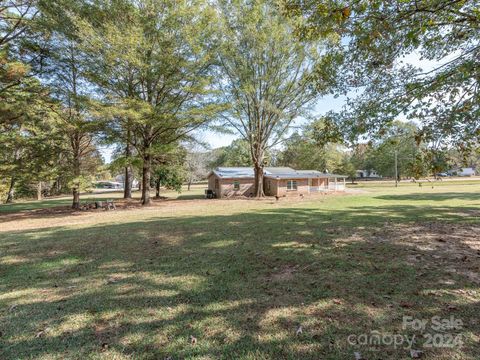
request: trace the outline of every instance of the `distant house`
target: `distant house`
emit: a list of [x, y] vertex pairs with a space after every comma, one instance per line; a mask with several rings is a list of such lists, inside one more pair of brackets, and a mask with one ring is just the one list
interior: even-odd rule
[[464, 176], [472, 176], [476, 175], [475, 169], [470, 167], [466, 168], [461, 168], [449, 171], [448, 173], [451, 175]]
[[377, 173], [375, 169], [374, 171], [373, 169], [371, 170], [356, 170], [356, 177], [359, 178], [381, 178], [382, 176]]
[[97, 188], [104, 189], [121, 189], [123, 188], [123, 184], [119, 183], [120, 182], [108, 181], [98, 181], [95, 183], [95, 187]]
[[[122, 184], [122, 188], [124, 187], [125, 179], [125, 175], [121, 174], [122, 175], [118, 175], [115, 177], [115, 181], [120, 183]], [[137, 179], [133, 179], [132, 182], [132, 188], [138, 188], [139, 182]]]
[[[287, 196], [313, 193], [317, 192], [340, 191], [345, 190], [345, 178], [348, 176], [324, 173], [314, 170], [297, 170], [287, 167], [266, 167], [264, 170], [264, 191], [267, 196]], [[208, 176], [208, 189], [214, 191], [216, 196], [220, 198], [238, 196], [254, 196], [254, 172], [253, 168], [243, 167], [219, 167], [212, 171]]]

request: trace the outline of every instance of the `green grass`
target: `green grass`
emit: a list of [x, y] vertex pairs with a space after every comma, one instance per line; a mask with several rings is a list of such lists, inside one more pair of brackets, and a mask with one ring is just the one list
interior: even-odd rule
[[[71, 196], [62, 196], [58, 197], [47, 199], [41, 201], [23, 200], [18, 201], [12, 204], [0, 204], [0, 213], [7, 213], [33, 210], [54, 208], [62, 206], [68, 207], [72, 205], [72, 200]], [[96, 201], [105, 201], [111, 199], [119, 199], [123, 197], [123, 190], [103, 192], [99, 190], [95, 193], [87, 193], [80, 195], [81, 203], [90, 203]], [[194, 199], [203, 198], [203, 189], [197, 186], [187, 193], [185, 188], [182, 193], [177, 193], [170, 190], [162, 191], [161, 196], [167, 197], [173, 199]], [[133, 191], [133, 199], [140, 199], [141, 195], [139, 191]]]
[[[0, 359], [217, 359], [353, 359], [356, 350], [368, 359], [410, 359], [410, 353], [401, 347], [352, 345], [347, 342], [347, 336], [371, 333], [417, 335], [416, 349], [424, 350], [424, 359], [480, 359], [479, 336], [480, 291], [478, 277], [480, 258], [480, 184], [455, 184], [432, 187], [411, 186], [363, 188], [367, 192], [343, 196], [328, 196], [298, 200], [188, 200], [202, 194], [202, 188], [180, 194], [187, 201], [159, 202], [154, 207], [110, 212], [17, 217], [23, 209], [60, 205], [54, 200], [21, 207], [3, 206], [0, 223]], [[428, 320], [435, 316], [447, 318], [452, 315], [463, 320], [463, 328], [458, 330], [464, 342], [463, 346], [450, 348], [426, 348], [420, 332], [402, 328], [402, 316]], [[304, 331], [295, 334], [300, 325]]]

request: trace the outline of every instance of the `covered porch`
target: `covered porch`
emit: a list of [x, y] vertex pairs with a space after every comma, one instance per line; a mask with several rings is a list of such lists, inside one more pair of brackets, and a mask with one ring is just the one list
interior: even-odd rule
[[323, 178], [309, 178], [309, 191], [312, 193], [318, 192], [339, 191], [344, 191], [346, 187], [346, 176], [337, 175], [333, 175]]

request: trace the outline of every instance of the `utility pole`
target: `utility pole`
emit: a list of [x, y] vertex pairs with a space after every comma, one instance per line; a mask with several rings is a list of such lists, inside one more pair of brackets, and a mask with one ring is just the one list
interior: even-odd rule
[[398, 163], [397, 159], [398, 155], [398, 151], [396, 150], [394, 151], [395, 167], [395, 187], [398, 187]]

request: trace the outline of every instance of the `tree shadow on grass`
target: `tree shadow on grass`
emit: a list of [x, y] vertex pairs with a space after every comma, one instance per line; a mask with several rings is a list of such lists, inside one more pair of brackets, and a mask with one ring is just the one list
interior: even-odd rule
[[[456, 268], [476, 266], [475, 248], [463, 237], [450, 237], [470, 256], [461, 264], [441, 241], [433, 247], [417, 246], [407, 238], [411, 235], [385, 223], [393, 221], [402, 224], [414, 222], [423, 234], [451, 231], [423, 226], [417, 219], [453, 224], [466, 219], [462, 214], [477, 208], [431, 207], [429, 214], [419, 207], [394, 205], [381, 207], [360, 206], [342, 211], [296, 208], [280, 208], [222, 216], [166, 217], [145, 221], [103, 225], [86, 228], [60, 228], [0, 234], [0, 332], [0, 357], [5, 359], [50, 357], [65, 358], [105, 357], [158, 359], [171, 356], [175, 359], [202, 357], [210, 358], [333, 359], [351, 359], [355, 350], [366, 357], [407, 358], [408, 351], [387, 346], [364, 347], [347, 343], [347, 335], [369, 333], [374, 329], [386, 334], [417, 334], [410, 329], [402, 330], [402, 317], [407, 315], [427, 320], [436, 315], [447, 317], [453, 314], [464, 321], [465, 348], [427, 350], [426, 358], [479, 358], [474, 336], [479, 334], [478, 322], [470, 322], [480, 311], [477, 283]], [[296, 334], [300, 324], [303, 332]]]
[[437, 201], [460, 200], [466, 200], [473, 201], [480, 200], [480, 193], [470, 192], [443, 192], [441, 193], [416, 193], [396, 195], [386, 195], [376, 196], [375, 198], [379, 199], [397, 201]]
[[176, 200], [186, 200], [201, 199], [205, 199], [205, 195], [203, 194], [182, 194], [177, 196]]

